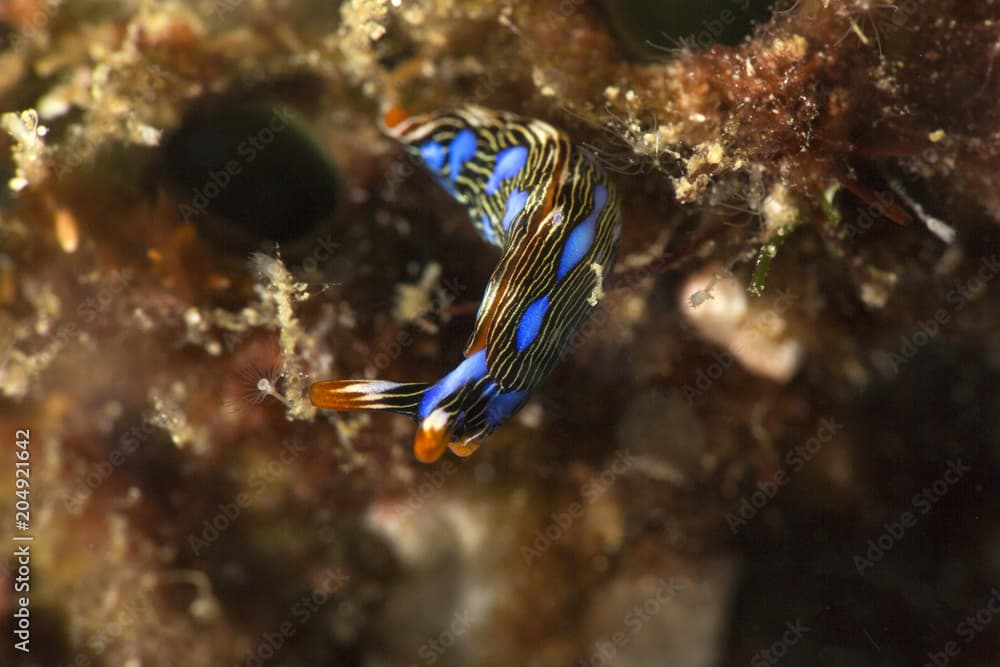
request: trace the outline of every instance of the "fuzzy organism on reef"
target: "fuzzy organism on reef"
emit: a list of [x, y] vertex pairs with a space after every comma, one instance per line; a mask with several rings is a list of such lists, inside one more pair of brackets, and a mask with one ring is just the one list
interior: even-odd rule
[[[707, 204], [741, 192], [732, 182], [744, 183], [743, 200], [766, 219], [775, 202], [752, 193], [782, 189], [796, 222], [812, 221], [835, 255], [843, 257], [867, 304], [882, 307], [895, 280], [895, 268], [879, 272], [857, 255], [857, 249], [841, 241], [850, 221], [831, 221], [825, 193], [845, 193], [885, 222], [902, 224], [917, 218], [947, 244], [956, 238], [948, 223], [928, 214], [885, 168], [920, 178], [950, 179], [962, 185], [983, 180], [981, 166], [1000, 162], [998, 147], [974, 138], [999, 132], [997, 101], [998, 79], [992, 67], [1000, 37], [994, 10], [984, 5], [955, 10], [949, 1], [893, 2], [805, 0], [781, 9], [749, 39], [735, 47], [716, 45], [697, 51], [687, 51], [666, 62], [628, 67], [615, 87], [635, 93], [628, 99], [608, 98], [613, 111], [628, 118], [657, 120], [652, 130], [632, 143], [638, 153], [646, 153], [666, 140], [673, 149], [688, 154], [674, 188], [681, 202]], [[766, 229], [746, 240], [773, 254]], [[989, 210], [996, 188], [987, 186], [974, 194]], [[965, 127], [954, 127], [956, 103], [969, 121]], [[981, 165], [978, 169], [960, 169], [961, 163]]]

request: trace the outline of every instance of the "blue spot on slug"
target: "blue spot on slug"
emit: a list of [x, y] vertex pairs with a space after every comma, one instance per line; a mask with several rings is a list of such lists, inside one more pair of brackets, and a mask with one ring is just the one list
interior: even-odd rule
[[446, 155], [446, 150], [441, 144], [435, 141], [428, 141], [420, 146], [419, 150], [421, 157], [427, 166], [435, 171], [440, 171], [444, 164]]
[[486, 354], [485, 349], [467, 358], [447, 375], [434, 385], [427, 389], [418, 408], [418, 414], [421, 419], [426, 418], [444, 398], [471, 382], [475, 382], [485, 376], [487, 371]]
[[526, 308], [516, 329], [515, 338], [516, 347], [518, 352], [522, 352], [535, 340], [542, 326], [547, 309], [549, 305], [549, 295], [544, 295], [535, 301]]
[[586, 254], [591, 248], [595, 235], [597, 218], [607, 202], [607, 188], [603, 185], [598, 184], [594, 189], [593, 206], [590, 214], [573, 229], [565, 243], [557, 271], [556, 280], [561, 280]]
[[529, 395], [530, 391], [511, 391], [497, 394], [490, 399], [486, 406], [486, 421], [490, 428], [494, 428], [505, 421], [517, 411], [523, 404]]
[[482, 235], [485, 240], [494, 245], [499, 245], [496, 238], [490, 221], [486, 213], [483, 213], [481, 220]]
[[476, 137], [474, 131], [467, 129], [462, 129], [452, 140], [449, 146], [449, 177], [452, 182], [456, 181], [463, 165], [474, 155], [476, 148]]
[[488, 180], [485, 190], [486, 196], [495, 194], [501, 182], [517, 175], [526, 163], [528, 152], [527, 148], [520, 146], [515, 146], [500, 151], [496, 156], [496, 164]]
[[510, 193], [507, 199], [505, 212], [502, 221], [502, 226], [505, 231], [509, 231], [511, 224], [523, 211], [530, 192], [516, 189]]

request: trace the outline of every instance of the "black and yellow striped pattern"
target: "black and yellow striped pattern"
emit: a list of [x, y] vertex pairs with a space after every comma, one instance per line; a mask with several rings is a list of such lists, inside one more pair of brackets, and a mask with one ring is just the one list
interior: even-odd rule
[[[409, 117], [386, 130], [418, 157], [422, 157], [420, 147], [432, 141], [442, 147], [451, 145], [461, 132], [471, 132], [475, 136], [476, 150], [457, 173], [453, 170], [454, 162], [446, 159], [440, 169], [427, 164], [453, 196], [468, 209], [472, 222], [483, 237], [495, 245], [506, 247], [509, 233], [502, 225], [507, 199], [514, 190], [527, 191], [529, 195], [520, 219], [532, 219], [544, 205], [548, 190], [538, 187], [537, 174], [556, 174], [559, 159], [568, 155], [571, 147], [567, 137], [547, 123], [526, 119], [509, 113], [491, 111], [471, 106], [448, 113]], [[504, 181], [494, 193], [487, 195], [487, 187], [496, 164], [496, 156], [506, 149], [523, 146], [527, 151], [527, 161], [517, 176]]]
[[315, 405], [332, 409], [371, 409], [404, 412], [421, 422], [415, 446], [419, 459], [434, 460], [449, 442], [455, 452], [464, 455], [521, 407], [529, 394], [549, 374], [601, 297], [604, 279], [611, 275], [620, 233], [617, 197], [601, 168], [561, 132], [545, 122], [471, 106], [447, 113], [409, 117], [395, 109], [386, 115], [386, 131], [425, 163], [444, 187], [466, 207], [482, 238], [500, 247], [503, 253], [486, 289], [466, 352], [466, 361], [434, 385], [377, 381], [339, 381], [314, 385], [312, 395]]

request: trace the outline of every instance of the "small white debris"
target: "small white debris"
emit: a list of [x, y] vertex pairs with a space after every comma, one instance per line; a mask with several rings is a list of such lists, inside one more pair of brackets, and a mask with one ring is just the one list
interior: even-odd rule
[[706, 153], [706, 161], [711, 164], [720, 164], [724, 157], [724, 151], [722, 147], [719, 143], [712, 143], [709, 147]]
[[678, 296], [681, 311], [705, 338], [723, 347], [747, 370], [755, 374], [780, 382], [787, 382], [798, 369], [802, 356], [802, 344], [797, 340], [789, 339], [787, 322], [783, 314], [789, 308], [791, 297], [785, 294], [769, 305], [756, 300], [751, 304], [742, 285], [732, 277], [726, 276], [718, 266], [710, 266], [690, 276], [682, 286]]
[[771, 189], [763, 203], [761, 211], [764, 223], [763, 240], [768, 241], [780, 235], [799, 221], [799, 210], [794, 197], [789, 189], [783, 183], [777, 183]]
[[910, 207], [931, 233], [938, 237], [941, 241], [948, 245], [952, 245], [955, 241], [957, 234], [956, 230], [946, 222], [926, 212], [922, 205], [910, 196], [901, 182], [895, 179], [889, 179], [890, 186], [895, 193]]
[[16, 166], [15, 176], [9, 180], [8, 185], [14, 192], [20, 192], [33, 182], [38, 182], [44, 178], [46, 169], [43, 157], [45, 149], [44, 139], [49, 129], [40, 123], [38, 112], [34, 109], [29, 109], [19, 113], [10, 112], [0, 115], [0, 127], [8, 133], [14, 141], [12, 156]]
[[536, 429], [541, 426], [544, 416], [544, 409], [536, 402], [530, 402], [517, 414], [517, 421], [528, 428]]
[[187, 326], [194, 328], [198, 326], [202, 321], [201, 313], [196, 308], [192, 307], [186, 310], [184, 314], [184, 319]]
[[441, 275], [441, 266], [435, 262], [430, 262], [425, 267], [417, 284], [409, 284], [401, 283], [396, 286], [396, 295], [393, 313], [393, 319], [402, 324], [412, 323], [423, 318], [432, 310], [433, 304], [432, 296], [439, 283]]
[[596, 278], [596, 284], [588, 298], [588, 304], [592, 307], [596, 307], [599, 302], [604, 296], [603, 287], [603, 266], [597, 262], [591, 263], [590, 268], [594, 271]]

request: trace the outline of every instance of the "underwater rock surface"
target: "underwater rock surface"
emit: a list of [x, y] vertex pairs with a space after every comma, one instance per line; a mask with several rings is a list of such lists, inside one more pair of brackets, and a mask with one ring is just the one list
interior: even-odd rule
[[[839, 665], [996, 664], [1000, 554], [1000, 71], [1000, 3], [993, 0], [706, 2], [675, 16], [675, 3], [559, 1], [404, 0], [319, 2], [16, 0], [0, 3], [0, 495], [7, 556], [0, 560], [0, 665], [242, 665]], [[468, 459], [447, 455], [431, 466], [412, 459], [413, 424], [402, 415], [321, 413], [307, 399], [312, 381], [355, 377], [435, 380], [459, 362], [498, 252], [479, 239], [464, 210], [379, 129], [378, 118], [392, 104], [417, 113], [471, 104], [541, 119], [563, 130], [605, 168], [621, 202], [622, 240], [615, 272], [565, 359], [523, 409]], [[29, 566], [15, 555], [14, 535], [31, 536]], [[16, 643], [21, 608], [29, 609], [29, 644]], [[30, 461], [30, 486], [18, 483], [14, 466]], [[18, 501], [30, 503], [30, 521], [18, 528]], [[674, 32], [647, 43], [665, 20]]]

